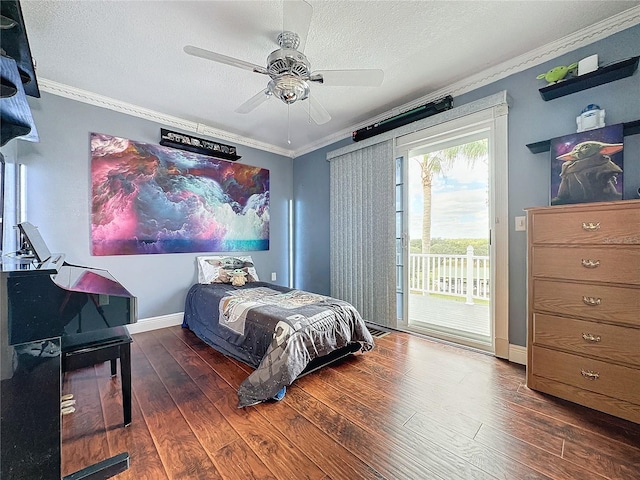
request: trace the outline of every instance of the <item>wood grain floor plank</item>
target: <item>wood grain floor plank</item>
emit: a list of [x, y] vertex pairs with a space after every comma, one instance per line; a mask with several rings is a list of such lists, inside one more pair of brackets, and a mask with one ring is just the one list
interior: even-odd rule
[[[136, 398], [132, 398], [132, 422], [128, 427], [123, 427], [123, 417], [121, 387], [119, 377], [109, 377], [109, 381], [99, 381], [98, 384], [103, 412], [106, 426], [106, 434], [111, 453], [115, 455], [122, 452], [128, 452], [130, 456], [130, 465], [128, 469], [118, 475], [117, 480], [168, 480], [166, 472], [153, 442]], [[105, 378], [110, 375], [110, 366], [108, 361], [95, 367], [99, 379]]]
[[592, 435], [580, 439], [580, 442], [570, 440], [565, 442], [563, 458], [578, 465], [588, 465], [591, 470], [614, 479], [640, 478], [640, 449], [621, 444], [614, 444], [607, 439]]
[[104, 419], [100, 402], [100, 393], [98, 387], [95, 369], [92, 366], [65, 374], [62, 389], [63, 394], [73, 393], [76, 404], [74, 413], [62, 417], [62, 431], [61, 436], [62, 446], [61, 455], [62, 461], [61, 468], [63, 476], [73, 473], [81, 469], [108, 458], [112, 455], [110, 451], [107, 439]]
[[578, 465], [565, 461], [558, 461], [559, 457], [516, 438], [507, 435], [486, 425], [482, 425], [475, 439], [477, 441], [519, 461], [531, 466], [542, 473], [556, 480], [566, 480], [570, 479], [583, 480], [601, 480], [605, 478], [582, 465]]
[[322, 479], [326, 474], [313, 462], [291, 441], [270, 425], [254, 407], [248, 407], [241, 409], [237, 408], [237, 399], [230, 395], [216, 402], [216, 406], [233, 426], [242, 438], [265, 464], [280, 478], [288, 478], [304, 480]]
[[247, 480], [275, 480], [277, 479], [267, 467], [258, 458], [246, 443], [242, 440], [238, 439], [226, 445], [214, 454], [216, 464], [220, 466], [221, 474], [228, 480], [236, 480], [240, 479]]
[[[440, 368], [450, 372], [459, 371], [469, 373], [487, 373], [504, 377], [506, 379], [517, 380], [525, 377], [525, 367], [516, 365], [504, 360], [497, 359], [490, 355], [471, 349], [459, 347], [409, 334], [406, 342], [396, 349], [396, 354], [407, 355], [414, 359], [423, 361], [425, 365], [429, 365], [436, 369]], [[386, 336], [379, 340], [384, 341], [390, 336]], [[385, 347], [386, 343], [380, 346]]]
[[[89, 377], [85, 371], [70, 372], [66, 383], [90, 402], [92, 387], [97, 406], [89, 418], [65, 422], [63, 449], [71, 449], [74, 460], [105, 458], [127, 448], [133, 461], [130, 469], [119, 476], [124, 480], [196, 479], [203, 478], [281, 480], [304, 478], [328, 480], [360, 478], [394, 480], [497, 478], [512, 480], [637, 480], [640, 463], [640, 426], [525, 388], [524, 368], [482, 354], [406, 334], [392, 333], [378, 340], [374, 351], [352, 356], [295, 381], [281, 402], [269, 402], [245, 409], [237, 409], [237, 388], [253, 369], [212, 349], [190, 332], [177, 326], [133, 337], [133, 425], [127, 429], [120, 427], [122, 416], [119, 379], [109, 377], [109, 363], [95, 367]], [[232, 432], [224, 436], [214, 431], [221, 424], [220, 431]], [[90, 443], [84, 437], [95, 437]]]
[[333, 438], [362, 461], [370, 465], [388, 479], [439, 479], [448, 480], [423, 465], [411, 454], [402, 449], [398, 449], [382, 435], [372, 434], [347, 419], [297, 386], [293, 386], [288, 392], [283, 401], [302, 414], [320, 429]]
[[[487, 392], [486, 386], [489, 381], [493, 388], [491, 406], [480, 415], [489, 426], [556, 454], [564, 450], [566, 459], [582, 466], [589, 458], [600, 457], [602, 461], [596, 463], [594, 470], [603, 473], [612, 469], [624, 476], [627, 472], [637, 470], [640, 450], [628, 444], [621, 444], [615, 440], [597, 435], [591, 435], [582, 427], [578, 427], [550, 415], [546, 410], [547, 405], [553, 404], [557, 399], [545, 403], [545, 408], [533, 408], [527, 397], [520, 394], [521, 388], [515, 390], [503, 382], [491, 382], [492, 378], [485, 378], [481, 375], [471, 374], [464, 381], [465, 389], [469, 389], [473, 392]], [[463, 395], [464, 391], [455, 388], [449, 389], [450, 404], [458, 404], [458, 409], [463, 411], [472, 403], [475, 410], [484, 405], [484, 401], [476, 396]], [[596, 418], [613, 418], [600, 412], [580, 407], [595, 414]], [[622, 422], [626, 427], [630, 423], [614, 418], [614, 423]], [[633, 442], [633, 437], [626, 437], [624, 442]], [[570, 410], [575, 411], [576, 406], [572, 405]]]
[[[494, 361], [502, 373], [497, 376], [498, 382], [493, 382], [496, 376], [490, 374], [479, 375], [475, 373], [469, 376], [467, 383], [474, 384], [459, 387], [453, 386], [454, 390], [444, 388], [444, 394], [439, 394], [440, 402], [447, 406], [447, 417], [469, 413], [476, 418], [481, 418], [495, 429], [516, 437], [558, 455], [561, 453], [567, 430], [571, 431], [571, 426], [536, 410], [531, 410], [531, 405], [521, 406], [522, 398], [517, 394], [519, 386], [515, 381], [524, 378], [524, 370], [519, 366], [512, 366], [513, 374], [504, 374], [505, 368], [509, 368], [509, 364], [468, 350], [462, 350], [462, 358], [478, 357], [480, 362], [487, 363]], [[369, 396], [394, 386], [374, 384], [382, 376], [375, 374], [380, 372], [381, 367], [368, 371], [362, 365], [366, 365], [367, 353], [357, 361], [353, 358], [344, 362], [345, 366], [351, 361], [366, 374], [362, 381], [356, 380], [353, 387], [373, 387], [361, 394]], [[445, 383], [441, 381], [437, 382], [438, 389], [434, 389], [433, 378], [427, 382], [420, 380], [412, 382], [404, 376], [403, 382], [411, 382], [413, 388], [402, 392], [399, 396], [406, 398], [431, 398]], [[426, 341], [426, 345], [435, 347], [436, 353], [445, 348], [448, 354], [455, 354], [455, 349], [447, 345], [443, 346]], [[633, 467], [634, 460], [618, 456], [612, 460], [623, 466], [629, 463]], [[490, 391], [480, 386], [484, 382], [488, 382], [493, 387]], [[393, 374], [381, 375], [387, 379], [393, 379]], [[444, 371], [444, 377], [450, 377], [452, 372]], [[457, 362], [453, 362], [455, 371], [459, 370]], [[414, 408], [425, 408], [413, 403]], [[451, 405], [456, 405], [458, 409], [452, 409]], [[581, 442], [582, 448], [588, 448]], [[576, 438], [575, 434], [568, 438]]]
[[137, 335], [136, 341], [155, 370], [162, 373], [161, 379], [169, 394], [201, 444], [207, 452], [214, 452], [239, 438], [237, 434], [198, 386], [166, 349], [153, 332], [149, 332]]
[[[164, 329], [153, 333], [171, 355], [199, 387], [209, 400], [214, 403], [228, 396], [235, 398], [237, 397], [235, 390], [223, 379], [212, 370], [209, 364], [198, 355], [189, 344], [184, 341], [191, 333], [175, 329]], [[235, 440], [214, 453], [214, 461], [219, 467], [222, 475], [229, 480], [244, 478], [268, 479], [275, 478], [272, 473], [249, 446], [242, 440], [234, 429]], [[205, 346], [202, 350], [208, 354], [214, 353]], [[202, 342], [196, 340], [197, 346], [202, 347]], [[215, 428], [216, 422], [210, 422]], [[193, 338], [188, 341], [194, 343]]]
[[[209, 364], [211, 368], [233, 388], [236, 390], [245, 378], [248, 376], [246, 372], [236, 366], [231, 362], [229, 358], [218, 352], [200, 340], [191, 332], [187, 330], [174, 327], [171, 331], [184, 341]], [[234, 365], [231, 369], [230, 365]]]
[[[365, 370], [361, 373], [347, 370], [347, 361], [344, 365], [331, 366], [319, 373], [325, 377], [330, 377], [329, 381], [336, 385], [349, 395], [360, 397], [383, 396], [385, 392], [394, 392], [394, 396], [408, 401], [407, 405], [428, 415], [440, 414], [442, 419], [449, 424], [450, 418], [459, 418], [463, 415], [473, 420], [476, 424], [487, 423], [516, 436], [523, 436], [526, 441], [538, 446], [549, 449], [559, 455], [562, 451], [563, 439], [554, 434], [537, 429], [531, 430], [529, 417], [536, 413], [527, 411], [528, 416], [522, 417], [506, 408], [493, 391], [482, 390], [455, 383], [448, 384], [443, 382], [421, 381], [414, 378], [402, 377], [389, 382], [380, 376], [371, 378]], [[363, 362], [352, 362], [358, 369]], [[441, 405], [440, 413], [434, 409]]]
[[[630, 472], [638, 469], [638, 450], [633, 447], [626, 448], [606, 438], [608, 445], [596, 442], [593, 436], [585, 436], [585, 432], [561, 421], [501, 399], [494, 396], [490, 401], [490, 407], [483, 406], [484, 402], [469, 396], [463, 391], [456, 392], [455, 388], [448, 391], [450, 415], [442, 415], [446, 419], [447, 425], [451, 426], [452, 418], [470, 409], [492, 427], [496, 429], [558, 455], [565, 449], [565, 458], [579, 465], [587, 463], [589, 458], [602, 458], [602, 462], [598, 462], [595, 471], [605, 472], [610, 471], [620, 472], [620, 475], [626, 475]], [[481, 384], [487, 380], [474, 377], [473, 391], [482, 391]], [[396, 394], [403, 398], [416, 396], [416, 391], [408, 392], [401, 390]], [[386, 390], [378, 384], [372, 383], [367, 385], [377, 391]], [[363, 386], [363, 382], [357, 382], [356, 386]], [[514, 388], [506, 390], [512, 395]], [[457, 409], [451, 409], [452, 405], [457, 405]], [[383, 377], [378, 375], [376, 381]], [[338, 380], [333, 383], [340, 384]]]
[[640, 429], [633, 423], [571, 402], [529, 389], [523, 382], [518, 389], [517, 395], [512, 401], [528, 408], [535, 410], [582, 429], [597, 433], [610, 439], [632, 446], [640, 446]]
[[[474, 374], [468, 376], [464, 382], [459, 385], [438, 382], [435, 389], [432, 380], [420, 380], [416, 375], [403, 377], [400, 387], [404, 397], [417, 398], [428, 395], [431, 401], [445, 405], [451, 416], [464, 414], [476, 420], [480, 419], [494, 427], [559, 455], [562, 451], [565, 435], [560, 433], [570, 426], [563, 422], [556, 421], [549, 416], [513, 403], [519, 386], [512, 382], [492, 382], [493, 378]], [[486, 388], [487, 383], [492, 386], [490, 390]]]
[[172, 479], [188, 480], [203, 479], [222, 479], [220, 475], [164, 386], [161, 380], [134, 339], [132, 346], [132, 377], [136, 386], [134, 392], [145, 420], [168, 475]]
[[199, 349], [204, 352], [211, 353], [212, 349], [198, 340], [195, 346], [188, 343], [182, 331], [177, 331], [170, 329], [163, 329], [162, 332], [155, 332], [156, 336], [175, 359], [211, 401], [214, 402], [235, 391], [227, 381], [219, 375], [216, 372], [195, 350]]
[[[424, 446], [437, 455], [443, 449], [489, 474], [498, 478], [511, 478], [537, 480], [549, 478], [532, 469], [474, 441], [473, 437], [480, 425], [474, 425], [473, 435], [469, 437], [449, 428], [449, 424], [444, 417], [438, 418], [441, 423], [435, 422], [416, 413], [406, 421], [401, 421], [396, 417], [386, 414], [384, 408], [378, 409], [379, 396], [357, 396], [352, 398], [331, 387], [337, 385], [333, 378], [322, 384], [329, 376], [316, 375], [314, 378], [302, 379], [307, 381], [300, 387], [334, 407], [336, 411], [365, 428], [369, 425], [375, 425], [376, 429], [390, 436], [395, 436], [397, 431], [407, 429], [425, 439]], [[393, 397], [398, 403], [402, 403], [400, 391], [388, 396]], [[310, 389], [311, 383], [315, 387]], [[466, 476], [468, 472], [461, 472]], [[420, 456], [425, 456], [421, 451]]]
[[465, 436], [456, 433], [450, 429], [438, 422], [427, 421], [418, 413], [406, 424], [406, 428], [413, 430], [420, 436], [440, 445], [481, 469], [497, 478], [527, 480], [546, 480], [550, 477], [521, 462]]
[[[238, 409], [236, 389], [230, 385], [225, 385], [225, 395], [215, 402], [216, 407], [243, 440], [253, 451], [262, 462], [279, 478], [319, 479], [325, 476], [324, 472], [313, 462], [289, 439], [271, 426], [269, 422], [252, 407]], [[231, 361], [200, 342], [193, 342], [186, 333], [173, 330], [177, 337], [186, 339], [194, 350], [202, 358], [203, 364], [198, 366], [196, 359], [191, 359], [189, 363], [184, 365], [190, 375], [196, 375], [203, 365], [213, 368], [217, 368], [227, 374], [234, 384], [239, 385], [238, 380], [246, 378], [246, 373]], [[205, 395], [210, 390], [210, 386], [202, 385]], [[256, 435], [256, 431], [263, 433]]]
[[385, 478], [369, 466], [360, 460], [322, 431], [298, 412], [290, 407], [286, 402], [273, 402], [266, 408], [256, 408], [273, 427], [277, 429], [287, 438], [304, 450], [306, 455], [334, 480], [378, 479]]

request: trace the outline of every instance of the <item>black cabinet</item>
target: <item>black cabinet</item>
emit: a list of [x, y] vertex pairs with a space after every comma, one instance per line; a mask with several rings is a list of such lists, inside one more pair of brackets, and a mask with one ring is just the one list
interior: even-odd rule
[[[61, 381], [63, 344], [74, 336], [82, 340], [83, 334], [110, 330], [136, 321], [136, 299], [106, 271], [64, 264], [62, 255], [57, 255], [42, 263], [29, 259], [0, 257], [0, 367], [1, 373], [0, 396], [0, 479], [5, 480], [61, 480]], [[68, 476], [63, 480], [103, 480], [126, 469], [129, 463], [128, 454], [123, 453]], [[130, 336], [114, 339], [128, 346]]]
[[2, 379], [0, 383], [1, 407], [0, 445], [1, 451], [0, 478], [8, 480], [60, 480], [60, 434], [61, 350], [60, 337], [49, 339], [2, 347]]

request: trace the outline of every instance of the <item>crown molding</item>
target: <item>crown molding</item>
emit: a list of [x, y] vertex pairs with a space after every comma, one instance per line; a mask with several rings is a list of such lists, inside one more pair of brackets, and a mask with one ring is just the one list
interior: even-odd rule
[[230, 142], [289, 157], [293, 157], [293, 151], [281, 148], [274, 145], [254, 140], [206, 125], [166, 114], [84, 90], [44, 78], [38, 78], [39, 87], [42, 91], [74, 100], [155, 122], [167, 126], [171, 126], [187, 131], [205, 135]]
[[490, 68], [424, 96], [355, 125], [326, 137], [295, 151], [294, 158], [303, 155], [351, 136], [352, 132], [359, 129], [444, 97], [448, 95], [456, 96], [466, 93], [548, 61], [567, 53], [605, 38], [640, 23], [640, 6], [636, 6], [622, 12], [574, 33]]
[[617, 33], [640, 23], [640, 6], [635, 6], [618, 14], [543, 46], [424, 96], [330, 135], [296, 150], [285, 149], [265, 142], [258, 141], [209, 126], [158, 112], [125, 102], [43, 78], [38, 78], [39, 87], [42, 91], [158, 123], [209, 136], [280, 155], [293, 158], [303, 155], [351, 136], [351, 132], [449, 95], [455, 96], [466, 93], [537, 65]]

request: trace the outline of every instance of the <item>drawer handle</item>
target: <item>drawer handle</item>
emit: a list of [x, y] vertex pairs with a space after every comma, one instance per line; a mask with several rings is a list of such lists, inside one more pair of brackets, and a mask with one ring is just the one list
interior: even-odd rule
[[601, 298], [599, 298], [583, 296], [582, 299], [583, 303], [589, 306], [596, 306], [601, 304]]
[[601, 341], [601, 337], [599, 335], [595, 335], [588, 333], [582, 333], [582, 338], [586, 341], [594, 342], [596, 343]]
[[593, 260], [587, 259], [589, 260], [582, 259], [581, 263], [583, 267], [593, 269], [591, 268], [596, 268], [600, 265], [600, 261], [598, 260]]
[[581, 375], [586, 378], [590, 380], [597, 380], [599, 377], [599, 373], [597, 372], [592, 371], [588, 370], [586, 371], [583, 369], [581, 369]]
[[591, 222], [587, 223], [588, 222], [583, 222], [582, 225], [583, 230], [590, 231], [600, 230], [600, 222], [595, 223]]

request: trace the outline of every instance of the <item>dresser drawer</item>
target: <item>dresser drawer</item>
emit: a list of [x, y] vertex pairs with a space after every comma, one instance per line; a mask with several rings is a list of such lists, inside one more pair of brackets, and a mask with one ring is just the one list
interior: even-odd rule
[[616, 287], [582, 283], [560, 282], [535, 278], [532, 285], [533, 299], [533, 308], [535, 313], [543, 312], [559, 315], [574, 316], [585, 319], [598, 320], [635, 326], [640, 326], [640, 289], [636, 288]]
[[558, 278], [619, 283], [624, 284], [640, 285], [640, 247], [599, 247], [577, 246], [564, 247], [556, 246], [533, 246], [533, 260], [531, 268], [532, 275], [536, 277]]
[[532, 244], [544, 243], [549, 244], [615, 244], [620, 245], [629, 244], [636, 245], [640, 244], [640, 208], [635, 204], [635, 208], [581, 209], [577, 211], [563, 211], [539, 213], [534, 214], [532, 220]]
[[556, 348], [588, 356], [597, 357], [602, 360], [629, 364], [640, 367], [640, 356], [639, 352], [640, 338], [640, 329], [630, 328], [536, 313], [533, 317], [533, 341], [536, 345]]
[[532, 374], [560, 382], [589, 391], [630, 402], [636, 404], [640, 404], [640, 370], [611, 364], [590, 358], [543, 348], [533, 345], [532, 350]]

